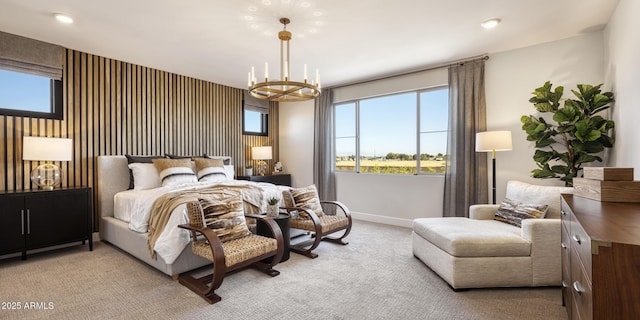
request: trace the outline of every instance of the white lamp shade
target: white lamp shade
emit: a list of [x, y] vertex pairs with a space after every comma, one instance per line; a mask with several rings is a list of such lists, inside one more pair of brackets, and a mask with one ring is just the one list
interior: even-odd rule
[[271, 160], [272, 158], [272, 147], [270, 146], [263, 146], [259, 147], [252, 147], [252, 159], [255, 160]]
[[62, 138], [36, 137], [27, 136], [23, 136], [23, 160], [40, 161], [71, 161], [73, 153], [72, 139]]
[[488, 131], [486, 132], [480, 132], [476, 134], [476, 151], [480, 152], [503, 151], [512, 150], [512, 142], [511, 131]]

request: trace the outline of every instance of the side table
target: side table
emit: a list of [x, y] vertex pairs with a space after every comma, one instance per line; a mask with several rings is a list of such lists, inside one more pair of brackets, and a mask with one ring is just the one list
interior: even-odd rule
[[[278, 217], [272, 217], [280, 227], [284, 242], [284, 249], [283, 256], [280, 262], [283, 262], [288, 260], [290, 256], [289, 248], [290, 244], [290, 215], [287, 213], [279, 213]], [[256, 230], [257, 234], [267, 236], [271, 236], [271, 234], [267, 227], [263, 223], [258, 223]]]

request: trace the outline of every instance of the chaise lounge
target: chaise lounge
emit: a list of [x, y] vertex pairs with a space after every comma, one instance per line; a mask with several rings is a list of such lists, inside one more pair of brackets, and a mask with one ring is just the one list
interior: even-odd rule
[[499, 205], [474, 205], [470, 207], [470, 217], [419, 218], [413, 221], [412, 243], [414, 256], [420, 260], [443, 279], [454, 289], [493, 287], [548, 286], [559, 286], [561, 282], [561, 250], [560, 193], [572, 193], [573, 189], [567, 187], [539, 186], [517, 181], [508, 181], [505, 197], [523, 203], [549, 205], [544, 219], [525, 219], [520, 222], [522, 228], [493, 219]]

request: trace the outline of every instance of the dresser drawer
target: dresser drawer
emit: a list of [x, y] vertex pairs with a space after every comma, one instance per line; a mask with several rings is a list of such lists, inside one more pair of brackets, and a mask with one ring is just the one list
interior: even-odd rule
[[[571, 224], [570, 235], [570, 246], [576, 252], [581, 262], [584, 267], [585, 273], [585, 277], [591, 281], [592, 277], [592, 265], [591, 242], [590, 238], [579, 223], [576, 221], [574, 216]], [[571, 262], [573, 266], [573, 259]]]
[[589, 320], [592, 319], [593, 306], [592, 297], [592, 287], [590, 281], [585, 274], [584, 266], [582, 264], [576, 250], [571, 250], [571, 283], [567, 284], [572, 293], [573, 299], [572, 304], [573, 302], [575, 308], [578, 312], [573, 314], [573, 317], [585, 320]]

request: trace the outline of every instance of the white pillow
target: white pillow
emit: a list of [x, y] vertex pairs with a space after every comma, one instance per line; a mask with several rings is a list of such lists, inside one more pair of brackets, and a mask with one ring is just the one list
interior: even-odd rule
[[224, 171], [228, 180], [233, 180], [235, 176], [235, 170], [233, 165], [224, 165]]
[[159, 175], [157, 170], [153, 163], [131, 163], [127, 165], [132, 171], [134, 179], [134, 190], [143, 190], [156, 188], [162, 186], [162, 182]]

